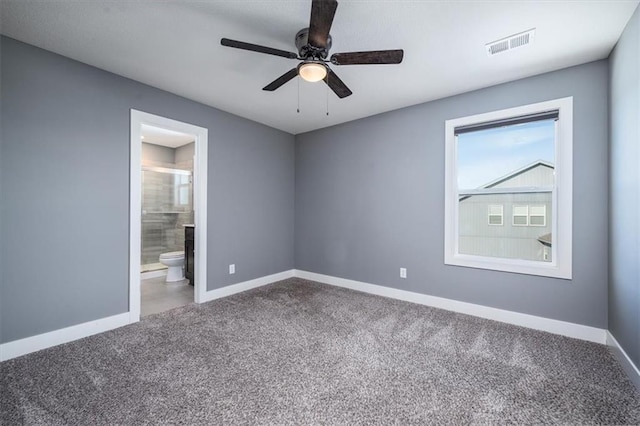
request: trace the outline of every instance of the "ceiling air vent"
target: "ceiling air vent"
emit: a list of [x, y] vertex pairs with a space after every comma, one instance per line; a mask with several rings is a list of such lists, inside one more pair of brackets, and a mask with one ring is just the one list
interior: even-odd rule
[[486, 50], [489, 57], [503, 52], [525, 46], [533, 43], [535, 34], [535, 28], [530, 30], [520, 33], [486, 44]]

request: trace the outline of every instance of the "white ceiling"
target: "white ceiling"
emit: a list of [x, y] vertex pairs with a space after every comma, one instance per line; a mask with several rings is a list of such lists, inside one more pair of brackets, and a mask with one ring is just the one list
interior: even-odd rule
[[142, 142], [173, 148], [179, 147], [195, 141], [195, 135], [192, 135], [178, 132], [167, 129], [160, 128], [144, 124], [142, 124], [141, 129]]
[[[296, 65], [298, 61], [220, 46], [223, 37], [295, 52], [294, 35], [309, 22], [311, 0], [234, 0], [167, 0], [154, 2], [142, 0], [1, 0], [1, 30], [3, 34], [103, 69], [294, 134], [312, 130], [411, 105], [607, 57], [637, 6], [638, 1], [492, 1], [340, 0], [331, 32], [334, 45], [329, 53], [404, 48], [404, 62], [398, 65], [333, 66], [334, 70], [354, 93], [342, 101], [327, 91], [325, 83], [299, 82], [300, 113], [296, 113], [298, 98], [298, 79], [294, 79], [274, 92], [264, 92], [261, 88]], [[536, 27], [535, 44], [488, 58], [484, 48], [485, 43]]]

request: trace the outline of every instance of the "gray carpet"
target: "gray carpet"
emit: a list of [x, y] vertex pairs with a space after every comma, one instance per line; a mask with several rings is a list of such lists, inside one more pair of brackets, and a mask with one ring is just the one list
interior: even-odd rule
[[640, 424], [640, 396], [605, 346], [296, 279], [292, 279], [201, 305], [193, 304], [148, 317], [140, 323], [1, 363], [0, 423], [4, 425], [25, 424], [133, 425], [144, 424], [463, 424], [475, 423], [522, 424], [574, 424], [579, 423]]

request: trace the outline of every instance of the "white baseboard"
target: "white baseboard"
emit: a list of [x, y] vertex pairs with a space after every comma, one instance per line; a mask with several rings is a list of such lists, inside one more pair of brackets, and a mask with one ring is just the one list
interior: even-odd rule
[[[130, 318], [130, 312], [120, 314], [88, 322], [6, 343], [0, 345], [0, 362], [14, 358], [44, 349], [66, 343], [136, 322], [136, 320]], [[294, 269], [282, 272], [206, 292], [204, 302], [224, 297], [258, 287], [289, 278], [294, 277]]]
[[606, 330], [588, 326], [495, 308], [402, 290], [346, 279], [299, 270], [294, 271], [295, 276], [301, 278], [382, 296], [470, 315], [516, 325], [570, 337], [602, 344], [606, 343]]
[[243, 282], [212, 290], [206, 292], [203, 302], [205, 302], [221, 298], [262, 286], [282, 280], [294, 277], [294, 270], [289, 270], [278, 273]]
[[[621, 354], [622, 363], [625, 369], [631, 368], [630, 376], [640, 378], [638, 370], [615, 340], [606, 330], [577, 324], [468, 303], [351, 280], [298, 270], [289, 270], [205, 292], [205, 302], [225, 297], [292, 277], [297, 277], [364, 292], [461, 313], [494, 320], [603, 344], [608, 343]], [[123, 326], [131, 322], [128, 312], [54, 331], [6, 343], [0, 345], [0, 361], [6, 360]]]
[[159, 270], [151, 271], [141, 273], [141, 280], [156, 278], [166, 276], [167, 274], [168, 269], [163, 269]]
[[29, 337], [5, 343], [0, 345], [0, 361], [5, 361], [20, 356], [65, 343], [120, 327], [129, 324], [129, 312], [120, 314], [88, 322]]
[[608, 330], [606, 335], [607, 344], [611, 349], [614, 355], [625, 371], [638, 390], [640, 391], [640, 371], [614, 337]]

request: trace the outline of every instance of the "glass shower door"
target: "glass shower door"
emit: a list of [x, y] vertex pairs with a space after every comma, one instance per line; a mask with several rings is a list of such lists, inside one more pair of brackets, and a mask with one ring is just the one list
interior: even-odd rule
[[141, 268], [142, 272], [164, 268], [159, 262], [159, 255], [167, 252], [184, 250], [184, 224], [193, 222], [192, 171], [161, 167], [143, 167], [142, 174], [142, 227]]

